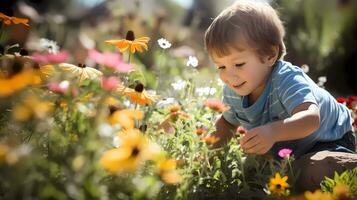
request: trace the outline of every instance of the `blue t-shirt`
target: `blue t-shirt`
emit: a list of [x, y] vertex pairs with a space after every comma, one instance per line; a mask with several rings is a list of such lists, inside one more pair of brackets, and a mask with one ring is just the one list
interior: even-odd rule
[[223, 102], [227, 105], [229, 105], [231, 109], [223, 113], [223, 117], [230, 123], [235, 125], [240, 124], [249, 130], [249, 129], [276, 121], [285, 119], [291, 116], [295, 107], [305, 102], [311, 102], [317, 105], [320, 110], [320, 128], [310, 135], [304, 138], [290, 141], [276, 142], [270, 152], [275, 154], [280, 148], [291, 148], [295, 156], [299, 156], [307, 152], [317, 141], [331, 141], [339, 139], [347, 132], [353, 129], [351, 113], [345, 105], [338, 103], [331, 94], [316, 84], [298, 67], [286, 61], [278, 61], [275, 66], [270, 76], [262, 93], [253, 105], [248, 105], [248, 96], [241, 96], [225, 85], [223, 91]]

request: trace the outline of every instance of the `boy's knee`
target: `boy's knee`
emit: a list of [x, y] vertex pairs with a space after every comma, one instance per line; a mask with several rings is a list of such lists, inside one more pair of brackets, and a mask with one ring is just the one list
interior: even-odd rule
[[346, 153], [342, 152], [321, 151], [307, 154], [294, 161], [294, 168], [296, 172], [300, 171], [300, 174], [297, 180], [296, 186], [297, 192], [303, 192], [307, 190], [313, 191], [320, 188], [320, 183], [324, 180], [325, 176], [333, 178], [335, 172], [340, 173], [348, 169], [352, 169], [357, 167], [357, 154]]

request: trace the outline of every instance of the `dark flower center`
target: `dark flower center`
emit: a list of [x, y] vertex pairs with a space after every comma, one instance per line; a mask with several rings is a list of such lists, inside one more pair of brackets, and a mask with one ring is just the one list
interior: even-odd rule
[[87, 67], [86, 66], [85, 64], [80, 63], [79, 62], [78, 67], [83, 68]]
[[139, 155], [140, 151], [140, 149], [139, 148], [135, 146], [132, 150], [131, 157], [135, 157]]
[[17, 74], [22, 71], [23, 67], [23, 63], [24, 64], [20, 59], [14, 59], [14, 62], [11, 68], [9, 75], [10, 77]]
[[277, 184], [276, 187], [277, 189], [281, 189], [281, 185], [279, 184]]
[[116, 111], [120, 109], [118, 106], [110, 105], [109, 108], [110, 115], [111, 115]]
[[29, 54], [29, 52], [25, 49], [22, 48], [19, 53], [21, 56], [28, 56]]
[[130, 30], [129, 30], [126, 35], [126, 40], [134, 41], [135, 39], [134, 32]]
[[144, 88], [144, 85], [142, 83], [138, 83], [135, 87], [135, 89], [134, 87], [135, 91], [140, 93], [143, 92]]

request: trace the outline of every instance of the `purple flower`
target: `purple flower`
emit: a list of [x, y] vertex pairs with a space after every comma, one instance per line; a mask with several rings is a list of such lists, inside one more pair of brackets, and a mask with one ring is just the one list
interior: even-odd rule
[[278, 154], [281, 158], [290, 157], [292, 152], [292, 149], [286, 148], [282, 148], [284, 149], [280, 149], [278, 153]]

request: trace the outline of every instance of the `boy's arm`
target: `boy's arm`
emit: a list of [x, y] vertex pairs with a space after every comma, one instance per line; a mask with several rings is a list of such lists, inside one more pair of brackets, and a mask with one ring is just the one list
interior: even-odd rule
[[238, 126], [239, 125], [233, 125], [226, 121], [222, 115], [217, 121], [215, 125], [216, 129], [216, 131], [210, 134], [213, 135], [219, 138], [218, 142], [216, 142], [213, 146], [213, 148], [218, 148], [222, 146], [228, 142], [234, 135]]
[[311, 134], [320, 127], [320, 120], [319, 109], [316, 104], [308, 102], [301, 104], [294, 109], [291, 117], [265, 125], [254, 128], [247, 132], [240, 142], [242, 147], [247, 153], [262, 154], [266, 153], [273, 145], [275, 142], [293, 140], [303, 138]]

